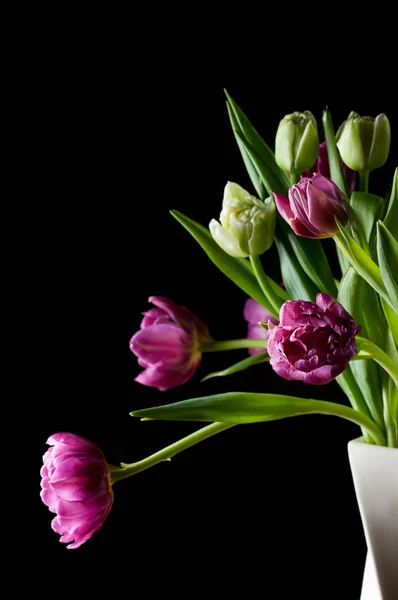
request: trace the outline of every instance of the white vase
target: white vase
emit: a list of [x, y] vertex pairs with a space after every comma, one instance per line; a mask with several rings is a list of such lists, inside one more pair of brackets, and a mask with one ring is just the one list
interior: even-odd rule
[[348, 449], [350, 463], [368, 550], [362, 587], [361, 600], [398, 600], [398, 449], [371, 445], [365, 443], [360, 438], [349, 442]]

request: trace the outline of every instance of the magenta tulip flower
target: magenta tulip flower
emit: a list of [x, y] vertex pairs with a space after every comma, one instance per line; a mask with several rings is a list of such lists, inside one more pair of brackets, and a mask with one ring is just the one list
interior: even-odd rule
[[[317, 173], [325, 177], [330, 179], [330, 169], [326, 142], [324, 140], [319, 146], [319, 152], [317, 160], [313, 167], [310, 170], [303, 172], [301, 176], [304, 177], [311, 178], [313, 174]], [[341, 160], [340, 162], [344, 176], [348, 185], [348, 187], [351, 192], [354, 191], [356, 183], [357, 175], [355, 171], [351, 169]]]
[[93, 534], [101, 528], [111, 509], [113, 502], [113, 494], [110, 480], [109, 469], [102, 451], [93, 443], [79, 436], [69, 433], [55, 433], [46, 442], [51, 446], [43, 456], [43, 465], [41, 471], [41, 498], [50, 511], [56, 514], [52, 522], [52, 529], [61, 536], [60, 542], [69, 544], [66, 548], [71, 549], [77, 548], [91, 538]]
[[197, 370], [201, 361], [200, 343], [211, 343], [207, 326], [195, 315], [185, 307], [175, 304], [172, 300], [158, 296], [148, 298], [156, 307], [145, 313], [141, 325], [141, 329], [131, 338], [130, 347], [132, 351], [138, 358], [138, 363], [144, 369], [135, 380], [144, 385], [156, 387], [162, 392], [182, 384], [189, 380]]
[[[270, 321], [276, 325], [279, 321], [264, 307], [252, 298], [246, 300], [244, 308], [244, 318], [248, 324], [248, 328], [247, 339], [268, 339], [268, 330], [258, 324], [259, 321], [266, 322]], [[257, 348], [250, 348], [248, 351], [251, 356], [265, 351], [265, 349]]]
[[344, 195], [336, 185], [329, 179], [316, 173], [312, 178], [303, 178], [289, 189], [288, 199], [280, 194], [274, 193], [275, 200], [277, 208], [282, 217], [287, 221], [297, 235], [310, 238], [325, 238], [333, 236], [339, 230], [335, 221], [336, 216], [343, 226], [348, 222], [347, 201]]
[[267, 350], [271, 358], [270, 363], [273, 369], [282, 377], [288, 380], [299, 380], [309, 384], [321, 385], [329, 382], [342, 373], [347, 367], [349, 362], [357, 353], [357, 347], [355, 337], [361, 330], [352, 317], [340, 304], [327, 294], [321, 293], [316, 296], [316, 303], [300, 300], [291, 300], [284, 303], [280, 310], [280, 322], [276, 327], [270, 320]]

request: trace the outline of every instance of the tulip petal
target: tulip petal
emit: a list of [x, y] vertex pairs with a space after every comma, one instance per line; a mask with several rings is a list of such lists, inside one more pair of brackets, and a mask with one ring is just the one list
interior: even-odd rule
[[183, 363], [186, 359], [186, 355], [190, 353], [192, 348], [193, 343], [191, 335], [177, 325], [171, 324], [159, 324], [138, 331], [131, 340], [130, 347], [133, 352], [151, 365], [161, 362]]
[[248, 254], [242, 251], [240, 247], [237, 239], [231, 232], [226, 229], [219, 223], [214, 219], [212, 219], [209, 225], [210, 232], [213, 238], [222, 249], [228, 254], [234, 257], [239, 257], [243, 258], [248, 256]]
[[287, 198], [280, 194], [273, 192], [274, 197], [277, 209], [280, 214], [284, 219], [286, 221], [290, 224], [290, 220], [296, 218], [290, 206], [290, 204]]

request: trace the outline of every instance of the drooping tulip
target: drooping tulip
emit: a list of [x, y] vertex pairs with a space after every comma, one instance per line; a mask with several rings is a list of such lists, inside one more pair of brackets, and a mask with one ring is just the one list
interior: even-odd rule
[[130, 347], [132, 351], [138, 358], [138, 364], [145, 369], [136, 377], [136, 381], [147, 386], [156, 387], [163, 392], [184, 383], [192, 377], [200, 365], [201, 359], [200, 343], [211, 343], [207, 326], [199, 318], [186, 308], [178, 305], [171, 300], [160, 296], [152, 296], [148, 300], [156, 306], [144, 314], [144, 318], [141, 323], [141, 329], [131, 338]]
[[113, 494], [111, 486], [109, 467], [100, 448], [90, 441], [80, 436], [69, 433], [55, 433], [46, 442], [51, 446], [43, 456], [43, 465], [41, 471], [41, 499], [48, 507], [50, 511], [56, 514], [52, 522], [52, 527], [55, 532], [61, 535], [60, 542], [69, 544], [66, 548], [71, 549], [77, 548], [91, 538], [93, 534], [101, 528], [111, 509], [113, 502]]

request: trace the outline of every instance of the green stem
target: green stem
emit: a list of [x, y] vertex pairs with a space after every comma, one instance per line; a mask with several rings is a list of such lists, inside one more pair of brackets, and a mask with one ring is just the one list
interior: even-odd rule
[[290, 181], [291, 185], [292, 185], [296, 184], [299, 180], [300, 178], [300, 174], [295, 172], [291, 172], [290, 175]]
[[359, 173], [359, 190], [362, 192], [368, 193], [369, 181], [369, 176], [370, 172], [368, 171], [364, 171]]
[[373, 358], [390, 376], [394, 382], [394, 383], [398, 388], [398, 365], [381, 349], [375, 344], [368, 339], [357, 336], [356, 339], [358, 345], [359, 351], [355, 359], [357, 360], [362, 359]]
[[270, 311], [274, 316], [278, 318], [279, 314], [280, 302], [278, 304], [278, 298], [273, 294], [272, 290], [268, 287], [265, 273], [259, 256], [250, 256], [250, 262], [252, 266], [253, 271], [262, 290], [267, 300], [271, 306], [272, 310]]
[[267, 346], [266, 340], [262, 339], [250, 339], [246, 338], [244, 339], [228, 340], [204, 344], [200, 345], [199, 350], [201, 352], [212, 352], [230, 350], [248, 348], [261, 348], [265, 350]]
[[319, 414], [334, 415], [351, 421], [368, 431], [376, 443], [377, 445], [386, 446], [386, 440], [381, 430], [374, 421], [362, 413], [346, 406], [329, 402], [319, 401], [319, 410]]
[[111, 469], [111, 477], [112, 483], [127, 478], [145, 470], [157, 464], [168, 460], [177, 454], [218, 433], [232, 427], [234, 425], [215, 422], [191, 434], [138, 462], [129, 464], [121, 463], [121, 469], [115, 470]]

